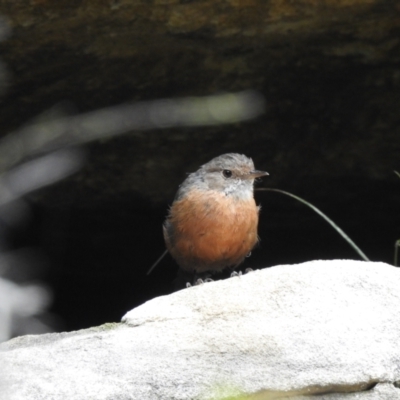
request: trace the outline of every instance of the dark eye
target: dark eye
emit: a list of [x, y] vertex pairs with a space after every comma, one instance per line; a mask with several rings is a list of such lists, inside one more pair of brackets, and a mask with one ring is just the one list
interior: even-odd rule
[[226, 178], [230, 178], [232, 176], [232, 172], [233, 171], [229, 170], [226, 169], [222, 171], [224, 177]]

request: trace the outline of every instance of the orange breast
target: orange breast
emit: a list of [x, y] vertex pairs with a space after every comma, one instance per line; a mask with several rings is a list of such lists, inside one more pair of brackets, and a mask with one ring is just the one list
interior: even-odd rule
[[245, 201], [235, 199], [222, 193], [214, 192], [210, 193], [192, 190], [186, 197], [173, 203], [168, 220], [172, 227], [170, 231], [164, 230], [164, 234], [168, 249], [181, 267], [186, 270], [201, 272], [211, 270], [220, 270], [229, 266], [235, 266], [242, 262], [246, 255], [250, 252], [257, 242], [258, 209], [253, 198]]

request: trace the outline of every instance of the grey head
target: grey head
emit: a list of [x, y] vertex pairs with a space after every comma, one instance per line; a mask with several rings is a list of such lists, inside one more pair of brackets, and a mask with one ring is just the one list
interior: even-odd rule
[[256, 178], [268, 175], [267, 172], [255, 170], [253, 160], [244, 155], [235, 153], [226, 153], [215, 158], [203, 165], [195, 172], [190, 174], [180, 187], [177, 194], [176, 199], [184, 197], [187, 192], [193, 189], [204, 190], [210, 190], [224, 193], [225, 195], [230, 196], [239, 200], [245, 200], [253, 197], [253, 185]]

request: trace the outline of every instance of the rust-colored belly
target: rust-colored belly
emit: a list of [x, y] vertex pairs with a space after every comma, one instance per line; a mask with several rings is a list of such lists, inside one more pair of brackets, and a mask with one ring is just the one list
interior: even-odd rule
[[168, 223], [171, 229], [164, 229], [164, 235], [168, 249], [183, 270], [202, 272], [212, 270], [220, 270], [229, 266], [236, 266], [242, 262], [245, 257], [257, 243], [258, 209], [253, 198], [243, 201], [218, 193], [204, 195], [202, 191], [192, 191], [184, 198], [175, 202], [171, 208]]

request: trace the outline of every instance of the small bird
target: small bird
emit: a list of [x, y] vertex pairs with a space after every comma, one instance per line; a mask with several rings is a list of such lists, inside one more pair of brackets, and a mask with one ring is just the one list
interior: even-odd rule
[[198, 274], [221, 271], [227, 267], [236, 268], [251, 251], [258, 241], [257, 229], [260, 207], [256, 205], [253, 194], [254, 179], [268, 175], [267, 172], [255, 170], [252, 159], [240, 154], [229, 153], [218, 156], [200, 167], [196, 172], [189, 174], [185, 181], [181, 184], [176, 195], [163, 226], [163, 233], [167, 249], [184, 272]]

